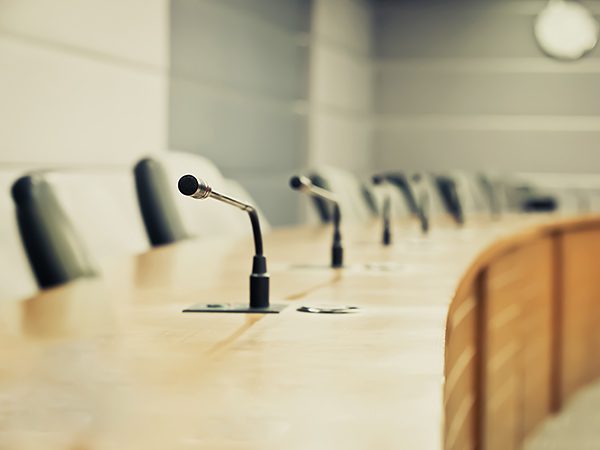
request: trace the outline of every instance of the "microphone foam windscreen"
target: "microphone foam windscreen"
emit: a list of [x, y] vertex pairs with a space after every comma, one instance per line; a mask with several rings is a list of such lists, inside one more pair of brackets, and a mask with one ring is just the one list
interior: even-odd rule
[[196, 177], [188, 174], [183, 176], [179, 179], [178, 186], [179, 191], [184, 195], [189, 196], [193, 195], [198, 189], [199, 185], [198, 181]]
[[290, 179], [290, 186], [294, 189], [298, 189], [302, 186], [302, 182], [300, 178], [301, 177], [295, 176]]

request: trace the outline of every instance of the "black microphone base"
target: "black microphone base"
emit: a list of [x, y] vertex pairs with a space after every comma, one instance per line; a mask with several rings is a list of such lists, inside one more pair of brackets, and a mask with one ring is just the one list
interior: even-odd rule
[[391, 235], [389, 230], [387, 229], [385, 229], [383, 235], [382, 243], [386, 246], [391, 245]]
[[266, 307], [250, 307], [248, 303], [218, 303], [214, 304], [208, 303], [197, 303], [183, 310], [182, 312], [203, 313], [246, 313], [269, 314], [275, 314], [280, 312], [289, 305], [284, 304], [272, 304]]
[[334, 245], [332, 248], [332, 260], [331, 267], [334, 268], [342, 268], [343, 266], [343, 247]]
[[269, 287], [270, 281], [268, 273], [252, 273], [250, 276], [250, 307], [255, 308], [265, 308], [269, 307]]
[[[250, 303], [218, 303], [214, 304], [198, 303], [182, 311], [185, 312], [207, 312], [230, 313], [256, 313], [260, 314], [273, 313], [278, 313], [288, 306], [284, 304], [279, 304], [271, 305], [269, 302], [269, 273], [253, 273], [250, 277]], [[266, 263], [263, 257], [255, 256], [254, 265], [254, 269], [263, 271], [266, 270]]]

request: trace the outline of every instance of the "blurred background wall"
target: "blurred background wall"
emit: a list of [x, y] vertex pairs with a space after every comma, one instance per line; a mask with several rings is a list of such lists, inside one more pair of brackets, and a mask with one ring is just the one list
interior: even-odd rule
[[[421, 0], [391, 1], [380, 0], [374, 3], [375, 27], [374, 61], [375, 77], [375, 137], [373, 149], [375, 169], [394, 167], [437, 170], [458, 169], [485, 169], [542, 172], [591, 172], [600, 170], [600, 47], [578, 61], [560, 62], [545, 56], [534, 40], [533, 23], [536, 15], [547, 5], [547, 1], [481, 0], [477, 1]], [[584, 2], [596, 15], [600, 13], [600, 2]]]
[[168, 25], [169, 3], [165, 0], [0, 0], [0, 164], [30, 165], [131, 164], [141, 155], [164, 150], [166, 144], [168, 67]]
[[[211, 159], [227, 176], [240, 182], [254, 197], [274, 226], [303, 221], [302, 198], [287, 188], [288, 177], [304, 168], [330, 164], [364, 175], [377, 170], [418, 170], [483, 169], [536, 172], [594, 172], [600, 168], [600, 156], [596, 148], [600, 135], [600, 49], [578, 61], [562, 63], [544, 56], [533, 38], [533, 18], [548, 2], [533, 0], [63, 0], [0, 0], [0, 166], [53, 166], [101, 164], [129, 167], [142, 155], [177, 150], [200, 154]], [[600, 2], [583, 2], [599, 15]]]
[[371, 6], [364, 0], [171, 0], [170, 50], [172, 75], [170, 86], [169, 119], [169, 148], [205, 155], [218, 165], [226, 177], [239, 181], [257, 201], [274, 225], [294, 224], [300, 221], [302, 197], [286, 188], [289, 177], [303, 168], [327, 164], [365, 173], [370, 170], [371, 120], [372, 106], [371, 23]]
[[309, 163], [313, 166], [318, 166], [323, 164], [341, 167], [359, 174], [369, 173], [371, 169], [371, 152], [373, 97], [373, 82], [371, 56], [373, 36], [371, 4], [363, 0], [314, 0], [311, 38], [310, 93], [310, 118]]
[[172, 75], [169, 93], [169, 148], [201, 154], [212, 160], [227, 177], [239, 181], [259, 203], [266, 216], [276, 225], [295, 223], [299, 220], [299, 196], [287, 188], [288, 177], [306, 164], [309, 39], [311, 12], [310, 1], [300, 0], [171, 0], [170, 48]]

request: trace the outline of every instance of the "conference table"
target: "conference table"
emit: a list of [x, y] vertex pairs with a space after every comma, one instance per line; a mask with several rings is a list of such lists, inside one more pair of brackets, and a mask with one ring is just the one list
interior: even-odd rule
[[[422, 235], [415, 221], [395, 221], [392, 246], [381, 246], [381, 222], [344, 226], [345, 267], [329, 268], [332, 228], [326, 225], [277, 229], [264, 236], [271, 286], [271, 303], [287, 305], [280, 314], [182, 313], [183, 309], [195, 303], [247, 302], [253, 244], [251, 237], [198, 238], [100, 262], [100, 277], [80, 279], [39, 293], [32, 298], [0, 304], [0, 449], [290, 449], [518, 449], [527, 435], [577, 389], [600, 374], [591, 352], [600, 348], [600, 316], [591, 308], [600, 283], [595, 262], [600, 247], [600, 217], [563, 219], [550, 215], [516, 215], [494, 220], [487, 218], [472, 219], [460, 228], [448, 221], [434, 222], [428, 235]], [[356, 307], [340, 314], [299, 312], [297, 308], [323, 305]], [[571, 308], [556, 292], [578, 287], [582, 300]]]

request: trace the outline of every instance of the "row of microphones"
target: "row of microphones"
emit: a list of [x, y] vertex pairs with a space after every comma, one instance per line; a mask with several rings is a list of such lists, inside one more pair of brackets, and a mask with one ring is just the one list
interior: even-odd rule
[[[250, 278], [250, 300], [249, 305], [244, 303], [198, 303], [186, 308], [183, 312], [217, 312], [250, 313], [278, 313], [287, 306], [270, 304], [269, 295], [269, 276], [266, 259], [264, 255], [262, 236], [260, 226], [259, 217], [255, 208], [249, 204], [217, 192], [205, 181], [189, 174], [181, 177], [178, 183], [179, 191], [184, 195], [200, 200], [211, 198], [242, 210], [248, 213], [252, 226], [255, 250]], [[333, 208], [333, 222], [334, 228], [331, 252], [331, 267], [336, 269], [343, 268], [343, 255], [342, 238], [340, 229], [341, 215], [339, 200], [335, 194], [325, 189], [314, 185], [309, 178], [302, 176], [295, 176], [290, 179], [290, 185], [293, 189], [324, 200], [332, 204]], [[383, 233], [382, 243], [387, 246], [391, 244], [391, 201], [390, 190], [385, 176], [375, 175], [372, 180], [374, 185], [386, 187], [382, 208]], [[417, 215], [421, 222], [422, 231], [426, 233], [428, 229], [427, 198], [423, 197], [418, 199]]]

